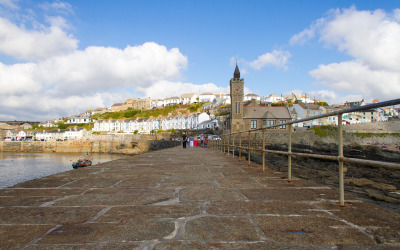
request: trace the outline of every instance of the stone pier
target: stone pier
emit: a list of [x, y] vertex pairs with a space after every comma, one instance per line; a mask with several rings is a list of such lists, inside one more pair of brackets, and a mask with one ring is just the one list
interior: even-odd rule
[[388, 211], [346, 195], [346, 207], [338, 206], [338, 191], [309, 181], [294, 178], [293, 182], [288, 183], [283, 173], [268, 169], [264, 173], [258, 165], [247, 166], [247, 161], [239, 161], [214, 150], [201, 148], [191, 149], [176, 147], [130, 157], [22, 183], [12, 187], [0, 190], [0, 249], [196, 249], [400, 249], [400, 215]]

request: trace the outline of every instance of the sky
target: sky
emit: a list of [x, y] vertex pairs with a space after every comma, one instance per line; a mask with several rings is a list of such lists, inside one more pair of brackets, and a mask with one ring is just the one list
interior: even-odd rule
[[14, 0], [0, 0], [0, 120], [18, 120], [41, 121], [69, 116], [100, 107], [107, 107], [130, 98], [163, 98], [177, 96], [184, 93], [229, 93], [229, 83], [237, 63], [245, 85], [245, 93], [254, 93], [261, 96], [295, 94], [302, 94], [334, 104], [364, 99], [368, 102], [374, 99], [384, 101], [400, 98], [400, 3], [395, 0], [376, 1], [372, 0], [348, 1], [334, 0], [314, 1], [300, 0], [273, 1], [267, 0], [169, 0], [149, 0], [145, 1], [131, 0], [72, 0], [68, 1]]

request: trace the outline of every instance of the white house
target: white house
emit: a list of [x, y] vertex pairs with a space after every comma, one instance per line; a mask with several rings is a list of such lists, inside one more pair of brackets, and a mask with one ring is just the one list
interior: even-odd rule
[[214, 120], [210, 120], [204, 121], [198, 124], [197, 128], [200, 129], [214, 129], [218, 128], [218, 120], [216, 119], [212, 119]]
[[53, 121], [49, 120], [50, 121], [46, 121], [40, 122], [38, 126], [41, 127], [55, 127], [56, 125]]
[[72, 140], [81, 139], [86, 135], [87, 131], [86, 129], [82, 128], [76, 128], [74, 129], [69, 129], [64, 132], [64, 137], [69, 140]]
[[86, 114], [81, 114], [79, 115], [74, 115], [69, 118], [67, 122], [67, 124], [71, 124], [84, 123], [88, 123], [92, 122], [91, 116]]
[[66, 139], [65, 135], [65, 131], [67, 130], [55, 129], [57, 130], [44, 130], [36, 133], [35, 135], [35, 139], [41, 141], [49, 141], [64, 140]]
[[155, 100], [151, 100], [151, 108], [160, 108], [164, 107], [165, 103], [164, 105], [164, 100], [158, 99], [153, 99]]
[[172, 97], [168, 98], [165, 98], [164, 101], [164, 106], [167, 106], [175, 104], [179, 104], [181, 101], [182, 100], [178, 97]]
[[216, 98], [214, 94], [209, 92], [205, 92], [207, 93], [203, 93], [199, 95], [199, 102], [211, 102]]
[[[324, 110], [320, 108], [320, 106], [313, 104], [298, 103], [293, 105], [292, 109], [295, 110], [295, 111], [297, 115], [297, 119], [302, 119], [314, 116], [323, 114]], [[300, 127], [305, 126], [313, 126], [322, 125], [322, 119], [317, 119], [315, 120], [307, 121], [303, 123], [298, 123], [294, 124], [295, 127], [296, 125]]]
[[249, 93], [250, 94], [246, 94], [243, 99], [244, 102], [253, 100], [253, 99], [257, 101], [261, 101], [261, 97], [260, 96], [255, 94]]
[[215, 99], [216, 97], [217, 103], [218, 103], [222, 105], [227, 105], [231, 104], [230, 95], [226, 94], [215, 94]]
[[266, 97], [263, 97], [263, 103], [276, 103], [284, 100], [285, 99], [281, 96], [275, 94], [271, 94]]
[[193, 104], [198, 102], [198, 96], [194, 93], [189, 93], [187, 94], [182, 94], [181, 97], [181, 102], [184, 104]]
[[309, 97], [310, 96], [305, 95], [301, 95], [297, 97], [297, 100], [300, 101], [305, 104], [310, 103], [314, 103], [314, 100]]

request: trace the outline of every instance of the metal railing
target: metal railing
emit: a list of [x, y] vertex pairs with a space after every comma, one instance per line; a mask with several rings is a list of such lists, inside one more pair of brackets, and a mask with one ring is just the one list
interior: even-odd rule
[[[347, 157], [344, 157], [343, 152], [343, 124], [342, 115], [348, 113], [356, 112], [394, 105], [400, 104], [400, 99], [395, 99], [393, 100], [340, 110], [324, 114], [306, 118], [268, 126], [264, 126], [261, 128], [242, 131], [221, 135], [221, 140], [213, 141], [210, 146], [215, 149], [218, 149], [229, 155], [231, 150], [233, 158], [235, 155], [235, 150], [238, 150], [239, 161], [241, 160], [242, 150], [247, 150], [248, 164], [250, 167], [251, 159], [251, 152], [262, 152], [262, 170], [265, 171], [266, 153], [271, 153], [284, 155], [288, 155], [288, 182], [292, 182], [292, 156], [297, 156], [321, 159], [327, 160], [338, 161], [339, 167], [339, 199], [340, 206], [344, 206], [344, 163], [354, 163], [396, 170], [400, 170], [400, 164], [396, 163], [370, 160]], [[337, 116], [338, 120], [338, 156], [318, 154], [292, 152], [292, 125], [298, 123], [319, 119], [333, 116]], [[266, 132], [270, 129], [283, 126], [288, 126], [288, 151], [270, 150], [266, 149]], [[256, 135], [261, 132], [262, 136], [262, 143], [261, 147], [255, 147], [251, 144], [257, 144]], [[247, 145], [243, 145], [242, 137], [244, 138], [247, 137]], [[256, 139], [252, 140], [252, 132], [255, 138]], [[280, 132], [272, 132], [276, 134]]]

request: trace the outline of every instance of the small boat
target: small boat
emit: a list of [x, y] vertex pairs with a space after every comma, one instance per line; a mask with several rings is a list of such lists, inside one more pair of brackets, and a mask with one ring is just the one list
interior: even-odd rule
[[73, 168], [75, 169], [83, 167], [91, 166], [92, 164], [93, 163], [89, 160], [85, 160], [79, 159], [78, 161], [72, 164]]
[[83, 167], [91, 166], [92, 165], [92, 161], [91, 156], [90, 157], [87, 153], [84, 157], [80, 157], [77, 161], [78, 162], [73, 163], [72, 166], [75, 169]]

